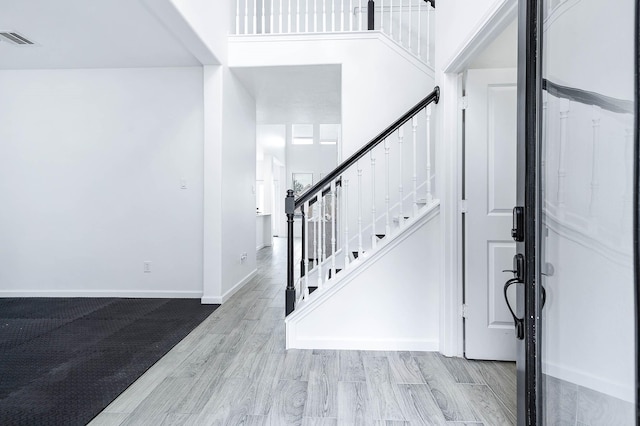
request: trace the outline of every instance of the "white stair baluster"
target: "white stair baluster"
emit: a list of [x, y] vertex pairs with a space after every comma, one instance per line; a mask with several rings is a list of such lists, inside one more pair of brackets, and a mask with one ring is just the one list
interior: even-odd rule
[[412, 173], [412, 190], [413, 198], [412, 196], [413, 206], [413, 215], [416, 216], [418, 211], [417, 198], [417, 116], [412, 117], [412, 156], [413, 160], [412, 164], [413, 168]]
[[274, 0], [272, 0], [270, 6], [270, 13], [269, 11], [270, 19], [270, 24], [269, 33], [274, 33]]
[[360, 258], [363, 254], [362, 235], [362, 170], [360, 166], [360, 162], [358, 160], [357, 165], [358, 185], [357, 189], [358, 197], [358, 254]]
[[383, 34], [384, 32], [384, 0], [380, 0], [381, 2], [381, 6], [380, 11], [381, 9], [380, 18], [380, 29]]
[[348, 195], [349, 181], [343, 177], [343, 189], [342, 194], [344, 206], [344, 256], [345, 258], [344, 263], [345, 267], [350, 263], [349, 240], [349, 229], [348, 224], [349, 220], [348, 203]]
[[403, 142], [404, 134], [403, 127], [398, 128], [398, 138], [400, 158], [399, 165], [399, 174], [400, 178], [399, 189], [400, 200], [399, 209], [399, 225], [402, 226], [405, 222], [403, 206], [404, 204], [403, 174], [403, 161], [404, 157], [403, 146]]
[[340, 14], [341, 22], [340, 29], [341, 31], [345, 31], [345, 23], [344, 4], [344, 0], [341, 0], [341, 9]]
[[253, 34], [257, 34], [257, 1], [259, 0], [253, 0]]
[[[412, 33], [413, 27], [413, 5], [411, 4], [411, 0], [409, 0], [409, 44], [408, 49], [409, 47], [409, 52], [411, 52], [411, 40], [413, 37], [413, 31]], [[417, 1], [421, 1], [423, 0], [419, 0]]]
[[322, 32], [326, 32], [327, 21], [326, 6], [326, 0], [322, 0], [323, 7], [322, 18], [322, 24], [323, 22], [322, 28]]
[[261, 34], [265, 34], [267, 33], [266, 28], [265, 21], [266, 23], [266, 10], [265, 6], [266, 0], [262, 0], [262, 5], [261, 28]]
[[236, 34], [240, 34], [240, 0], [236, 0], [236, 25], [235, 32]]
[[568, 128], [568, 120], [570, 105], [570, 101], [561, 98], [560, 103], [560, 138], [559, 142], [558, 175], [558, 183], [557, 198], [558, 208], [561, 215], [564, 209], [565, 199], [565, 182], [566, 172], [565, 163]]
[[300, 1], [298, 0], [296, 0], [296, 32], [299, 33], [300, 31]]
[[599, 162], [600, 150], [599, 146], [600, 134], [600, 110], [597, 106], [593, 106], [592, 131], [592, 163], [591, 190], [589, 208], [589, 217], [591, 220], [593, 230], [595, 230], [595, 219], [596, 213], [595, 213], [597, 202], [599, 183]]
[[279, 28], [279, 33], [283, 33], [283, 0], [280, 0], [279, 5], [279, 25], [278, 30]]
[[358, 30], [361, 31], [362, 31], [362, 18], [363, 20], [362, 13], [362, 0], [358, 0], [358, 12], [359, 10], [358, 17]]
[[248, 28], [249, 24], [248, 23], [248, 18], [249, 14], [248, 10], [249, 5], [248, 4], [248, 0], [245, 0], [244, 5], [244, 27], [242, 33], [243, 34], [247, 34], [249, 33]]
[[321, 221], [321, 242], [322, 240], [321, 249], [321, 253], [322, 255], [320, 260], [324, 262], [327, 258], [327, 252], [326, 229], [326, 197], [320, 193], [322, 198], [321, 210], [322, 214]]
[[398, 27], [399, 37], [399, 43], [402, 47], [402, 35], [403, 31], [402, 24], [403, 18], [402, 20], [403, 10], [403, 0], [399, 0], [399, 23]]
[[353, 4], [353, 0], [349, 0], [349, 27], [350, 31], [353, 31], [353, 21], [354, 13]]
[[390, 20], [389, 25], [389, 35], [393, 40], [393, 0], [390, 0], [390, 4], [389, 17]]
[[331, 0], [332, 15], [331, 16], [331, 31], [335, 31], [335, 0]]
[[426, 25], [426, 50], [427, 64], [430, 65], [431, 63], [431, 51], [430, 47], [431, 41], [430, 42], [431, 36], [431, 17], [430, 19], [431, 11], [431, 7], [430, 3], [427, 4]]
[[426, 149], [427, 153], [426, 158], [426, 198], [427, 204], [431, 204], [433, 200], [432, 190], [431, 161], [431, 105], [426, 106]]
[[309, 236], [308, 229], [308, 224], [311, 218], [310, 219], [309, 201], [306, 201], [303, 206], [304, 211], [305, 213], [303, 225], [304, 227], [304, 234], [306, 238], [304, 242], [305, 246], [305, 257], [303, 260], [305, 273], [304, 278], [304, 288], [303, 299], [307, 299], [309, 296], [308, 280], [309, 268], [309, 255], [308, 251], [309, 243], [308, 245]]
[[320, 191], [317, 195], [317, 202], [316, 204], [318, 212], [317, 219], [317, 261], [317, 286], [319, 290], [322, 285], [322, 246], [323, 242], [322, 229], [322, 196]]
[[330, 211], [331, 219], [331, 255], [332, 259], [331, 266], [331, 278], [335, 277], [336, 273], [336, 214], [337, 192], [335, 179], [331, 184], [331, 213]]
[[313, 245], [314, 257], [313, 255], [314, 263], [314, 268], [313, 269], [317, 268], [319, 256], [318, 258], [318, 249], [319, 245], [318, 238], [319, 234], [318, 229], [318, 202], [316, 201], [315, 205], [312, 207], [313, 211], [313, 216], [312, 214], [313, 222], [313, 228], [314, 232], [313, 241]]
[[292, 27], [291, 0], [288, 0], [288, 18], [287, 31], [288, 33], [292, 33]]
[[417, 45], [418, 43], [417, 51], [417, 55], [419, 59], [421, 55], [421, 47], [422, 31], [421, 18], [422, 10], [422, 5], [423, 1], [422, 0], [418, 0], [418, 9], [417, 16], [418, 14], [417, 33]]
[[373, 150], [370, 151], [371, 165], [371, 172], [372, 194], [371, 198], [372, 200], [372, 206], [371, 210], [372, 214], [372, 222], [371, 239], [372, 249], [377, 246], [376, 227], [376, 219], [375, 196], [375, 166], [376, 160], [374, 155]]
[[[624, 231], [630, 231], [631, 229], [633, 208], [633, 161], [631, 160], [633, 156], [634, 129], [631, 127], [625, 128], [625, 182], [625, 189], [623, 199], [621, 227]], [[627, 241], [631, 241], [629, 238]]]
[[314, 5], [313, 26], [313, 31], [316, 32], [317, 32], [317, 19], [318, 21], [317, 14], [317, 0], [314, 0]]
[[389, 157], [390, 151], [390, 147], [387, 139], [384, 140], [385, 160], [385, 206], [386, 210], [385, 219], [385, 233], [387, 237], [391, 235], [390, 216], [390, 192], [389, 188], [390, 184], [389, 172], [390, 168], [390, 162]]

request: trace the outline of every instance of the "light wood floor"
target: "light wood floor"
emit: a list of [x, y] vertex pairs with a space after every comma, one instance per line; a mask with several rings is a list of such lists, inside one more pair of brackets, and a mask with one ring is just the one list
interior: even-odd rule
[[149, 370], [95, 418], [91, 425], [291, 425], [422, 425], [436, 424], [511, 425], [516, 423], [516, 375], [514, 363], [490, 362], [474, 362], [456, 358], [446, 358], [437, 353], [419, 352], [330, 351], [286, 350], [284, 332], [285, 240], [275, 239], [274, 248], [261, 249], [258, 254], [258, 276], [238, 292]]

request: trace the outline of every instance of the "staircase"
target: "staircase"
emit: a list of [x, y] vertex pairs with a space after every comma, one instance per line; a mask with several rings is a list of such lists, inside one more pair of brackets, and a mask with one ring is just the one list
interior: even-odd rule
[[[433, 105], [439, 101], [439, 88], [435, 87], [431, 93], [307, 191], [297, 196], [292, 189], [288, 191], [285, 203], [288, 227], [288, 249], [286, 303], [286, 316], [309, 310], [357, 276], [374, 262], [380, 262], [383, 257], [425, 226], [439, 212], [439, 201], [434, 197], [432, 165], [433, 151], [431, 121]], [[413, 241], [413, 247], [421, 243]]]

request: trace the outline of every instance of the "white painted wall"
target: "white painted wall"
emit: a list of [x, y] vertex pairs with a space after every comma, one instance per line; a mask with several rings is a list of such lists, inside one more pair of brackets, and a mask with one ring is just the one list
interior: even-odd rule
[[[256, 152], [256, 102], [232, 72], [224, 66], [223, 82], [222, 129], [222, 290], [223, 297], [234, 290], [236, 286], [256, 272], [255, 235], [256, 212], [255, 199], [256, 170], [255, 166]], [[241, 262], [240, 257], [242, 253], [247, 253], [247, 259]]]
[[452, 59], [453, 55], [457, 53], [468, 41], [472, 35], [476, 33], [480, 25], [486, 20], [488, 15], [498, 8], [506, 4], [518, 3], [514, 0], [446, 0], [448, 1], [438, 3], [436, 11], [436, 31], [435, 35], [436, 45], [435, 53], [436, 59], [436, 69], [446, 66]]
[[386, 350], [437, 350], [439, 343], [439, 308], [440, 223], [437, 206], [434, 214], [420, 226], [409, 229], [389, 245], [390, 250], [383, 249], [368, 262], [363, 264], [351, 275], [326, 290], [328, 298], [320, 294], [318, 300], [311, 300], [309, 305], [297, 310], [287, 318], [287, 348]]
[[[202, 246], [203, 170], [202, 165], [203, 109], [201, 68], [176, 68], [172, 69], [123, 69], [0, 71], [0, 85], [3, 101], [0, 107], [0, 193], [4, 208], [0, 209], [0, 293], [4, 296], [65, 296], [200, 297], [202, 290]], [[143, 273], [143, 261], [152, 261], [151, 273]], [[186, 178], [187, 189], [181, 189], [181, 178]]]
[[193, 30], [217, 59], [219, 63], [225, 64], [227, 56], [227, 36], [230, 32], [234, 20], [235, 10], [231, 8], [236, 4], [229, 0], [218, 1], [204, 0], [170, 0], [173, 5], [183, 16]]
[[315, 35], [311, 37], [300, 36], [242, 37], [229, 37], [229, 67], [240, 67], [342, 64], [342, 156], [344, 160], [433, 90], [433, 75], [430, 69], [393, 43], [385, 36], [376, 32], [368, 33]]

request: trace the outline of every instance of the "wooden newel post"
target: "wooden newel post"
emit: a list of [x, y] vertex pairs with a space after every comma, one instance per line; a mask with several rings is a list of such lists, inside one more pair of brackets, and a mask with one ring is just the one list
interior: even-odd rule
[[295, 297], [294, 274], [294, 218], [295, 202], [293, 190], [288, 190], [285, 200], [285, 211], [287, 218], [287, 266], [287, 284], [286, 293], [285, 316], [289, 315], [295, 309]]
[[368, 30], [374, 30], [374, 18], [375, 4], [373, 0], [369, 0], [367, 5], [368, 19]]

